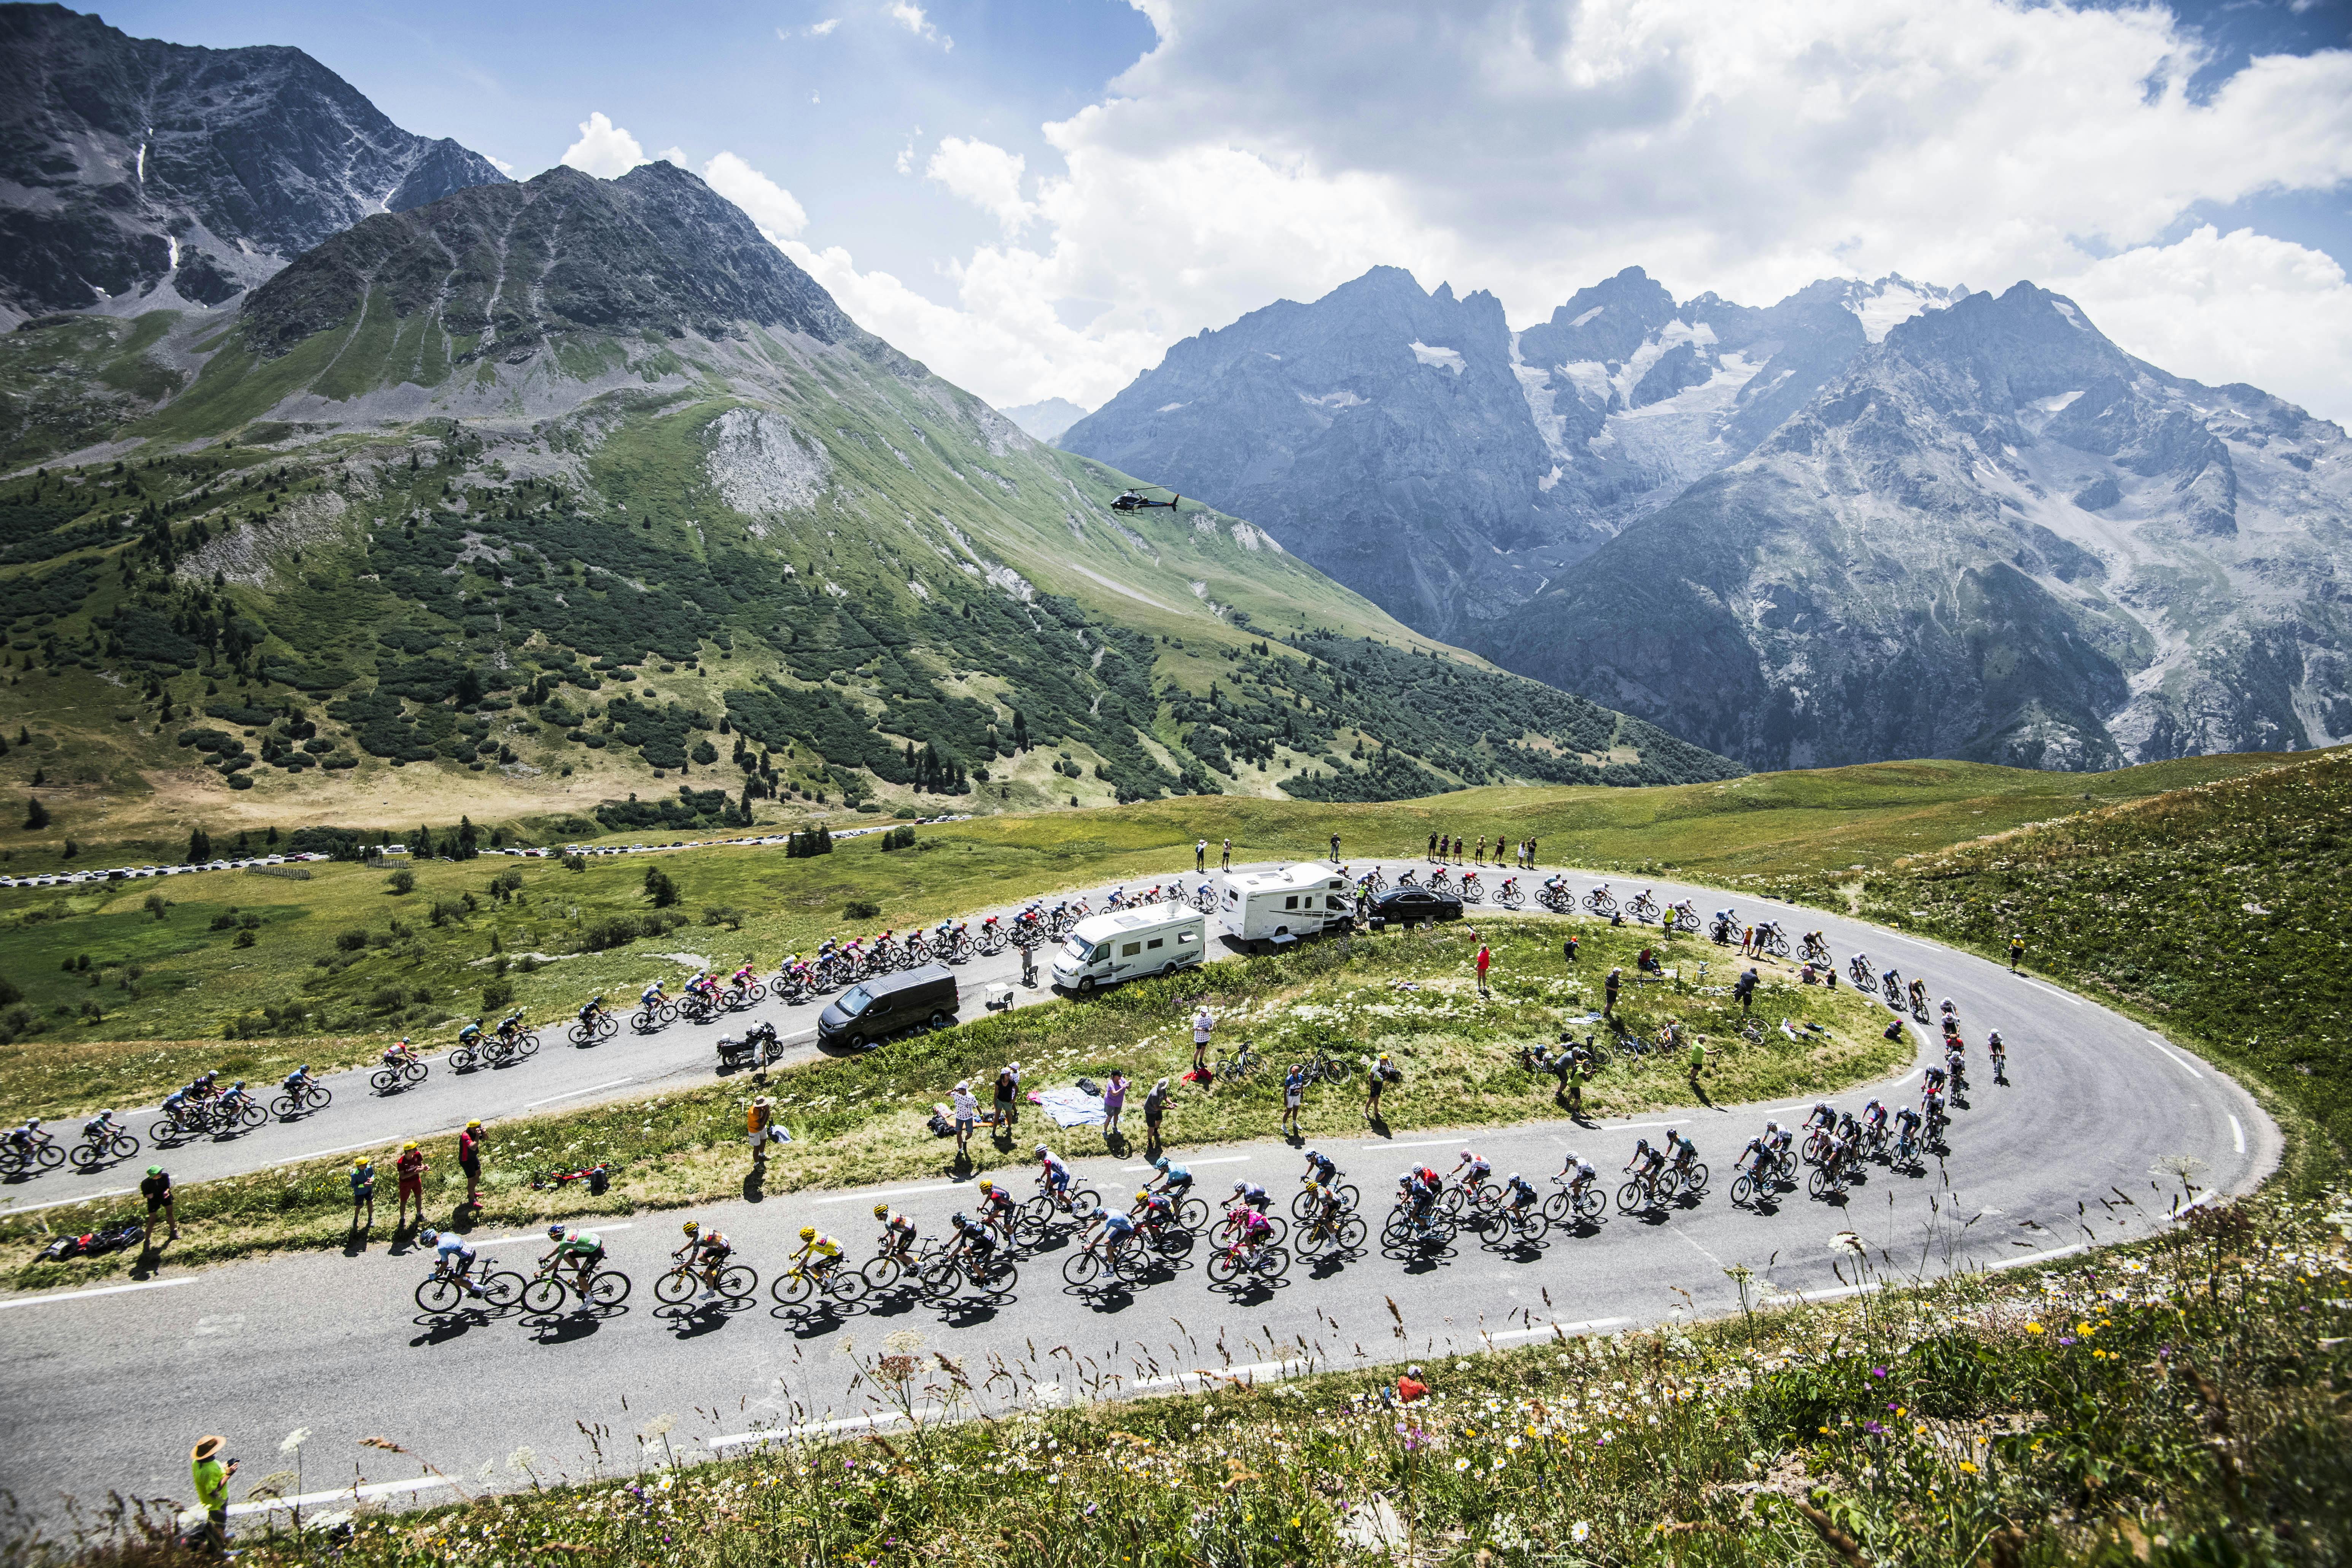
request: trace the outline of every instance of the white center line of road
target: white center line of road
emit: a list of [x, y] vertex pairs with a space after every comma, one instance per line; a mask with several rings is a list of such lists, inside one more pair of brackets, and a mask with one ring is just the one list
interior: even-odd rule
[[526, 1110], [631, 1082], [634, 1075], [627, 1077], [592, 1086], [588, 1086], [525, 1103], [521, 1109]]
[[2233, 1114], [2230, 1114], [2228, 1118], [2232, 1132], [2234, 1151], [2239, 1153], [2245, 1153], [2247, 1147], [2246, 1140], [2243, 1128], [2239, 1119]]
[[1368, 1145], [1368, 1152], [1377, 1152], [1382, 1150], [1404, 1150], [1444, 1146], [1450, 1143], [1459, 1143], [1459, 1139], [1440, 1139], [1405, 1142], [1377, 1142]]
[[1486, 1334], [1484, 1338], [1496, 1343], [1511, 1341], [1549, 1336], [1557, 1331], [1563, 1334], [1578, 1334], [1622, 1325], [1630, 1322], [1630, 1319], [1620, 1317], [1605, 1317], [1576, 1322], [1541, 1325]]
[[235, 1517], [297, 1508], [401, 1494], [455, 1486], [455, 1482], [442, 1477], [423, 1477], [406, 1480], [365, 1484], [332, 1491], [323, 1491], [293, 1497], [231, 1504], [226, 1512]]
[[[489, 1247], [545, 1240], [544, 1231], [477, 1241], [468, 1238], [468, 1244], [478, 1249]], [[600, 1233], [633, 1228], [635, 1222], [623, 1222], [618, 1224], [598, 1225], [589, 1227]]]
[[177, 1287], [195, 1283], [196, 1279], [193, 1277], [107, 1287], [48, 1295], [24, 1296], [0, 1301], [0, 1310], [9, 1309], [115, 1294]]
[[2203, 1079], [2205, 1074], [2161, 1040], [2149, 1037], [2149, 1043], [2168, 1059], [2196, 1079]]
[[866, 1193], [849, 1193], [814, 1200], [814, 1206], [868, 1199], [884, 1199], [965, 1189], [967, 1184], [958, 1183], [944, 1184]]
[[[1255, 1156], [1240, 1155], [1236, 1156], [1197, 1159], [1182, 1163], [1189, 1168], [1244, 1163], [1249, 1163]], [[1121, 1166], [1122, 1173], [1130, 1173], [1154, 1169], [1153, 1165], [1146, 1164]]]
[[135, 1193], [135, 1188], [107, 1189], [19, 1208], [0, 1205], [0, 1215], [20, 1215], [108, 1197]]
[[388, 1143], [391, 1140], [380, 1138], [357, 1143], [318, 1151], [277, 1162], [273, 1168], [279, 1168], [306, 1161]]
[[2084, 1005], [2082, 999], [2074, 996], [2063, 990], [2026, 977], [2020, 976], [2026, 984], [2049, 994], [2074, 1005]]

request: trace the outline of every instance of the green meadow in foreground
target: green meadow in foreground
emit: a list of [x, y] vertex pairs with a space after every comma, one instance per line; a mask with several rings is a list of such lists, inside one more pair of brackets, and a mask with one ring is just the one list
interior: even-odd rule
[[[1573, 973], [1560, 960], [1559, 923], [1525, 919], [1331, 941], [1284, 956], [1245, 959], [1118, 988], [1086, 1004], [1061, 1003], [985, 1017], [852, 1058], [738, 1077], [675, 1094], [493, 1124], [485, 1210], [465, 1217], [452, 1138], [429, 1140], [428, 1197], [436, 1224], [508, 1226], [567, 1215], [705, 1204], [745, 1192], [744, 1107], [753, 1093], [770, 1093], [795, 1141], [770, 1156], [764, 1186], [776, 1193], [1029, 1166], [1033, 1135], [1072, 1155], [1130, 1152], [1142, 1136], [1139, 1100], [1157, 1078], [1177, 1079], [1192, 1060], [1187, 1020], [1204, 1001], [1220, 1018], [1223, 1042], [1253, 1041], [1268, 1066], [1239, 1083], [1182, 1084], [1164, 1131], [1174, 1149], [1273, 1135], [1277, 1131], [1281, 1068], [1322, 1049], [1355, 1067], [1351, 1083], [1309, 1090], [1302, 1125], [1308, 1137], [1361, 1133], [1364, 1068], [1373, 1052], [1392, 1053], [1407, 1078], [1383, 1099], [1384, 1126], [1428, 1129], [1490, 1125], [1560, 1114], [1554, 1079], [1518, 1065], [1522, 1046], [1554, 1043], [1562, 1031], [1611, 1037], [1599, 1014], [1601, 977], [1652, 937], [1583, 921], [1584, 951]], [[1629, 989], [1615, 1020], [1628, 1035], [1652, 1040], [1672, 1026], [1710, 1047], [1706, 1092], [1724, 1103], [1828, 1091], [1885, 1073], [1911, 1052], [1880, 1036], [1881, 1012], [1849, 991], [1797, 985], [1786, 966], [1769, 966], [1753, 1014], [1760, 1040], [1744, 1038], [1726, 973], [1698, 973], [1713, 946], [1686, 939], [1666, 950], [1674, 978]], [[183, 1237], [168, 1251], [175, 1268], [289, 1248], [340, 1247], [348, 1239], [348, 1156], [191, 1185], [179, 1198]], [[963, 1166], [925, 1124], [960, 1078], [983, 1085], [1006, 1060], [1021, 1061], [1029, 1088], [1060, 1086], [1119, 1068], [1135, 1080], [1123, 1136], [1108, 1142], [1098, 1128], [1058, 1129], [1031, 1106], [1017, 1138], [979, 1139]], [[1616, 1115], [1689, 1101], [1683, 1052], [1623, 1053], [1584, 1094], [1588, 1114]], [[0, 1249], [89, 1229], [116, 1214], [120, 1201], [100, 1200], [0, 1220]], [[60, 1264], [20, 1263], [1, 1278], [18, 1287], [53, 1286], [144, 1268], [136, 1252]], [[531, 1171], [604, 1162], [615, 1173], [606, 1194], [530, 1189]], [[1494, 952], [1493, 997], [1480, 998], [1471, 971], [1480, 938]]]

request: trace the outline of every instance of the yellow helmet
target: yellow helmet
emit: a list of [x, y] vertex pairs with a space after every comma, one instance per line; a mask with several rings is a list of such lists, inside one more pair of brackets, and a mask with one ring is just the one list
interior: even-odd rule
[[984, 1193], [993, 1192], [995, 1184], [990, 1179], [982, 1179], [979, 1184], [979, 1189]]
[[413, 1139], [404, 1142], [403, 1146], [404, 1152], [410, 1152], [417, 1150], [419, 1146], [418, 1142]]
[[690, 1236], [698, 1234], [700, 1228], [698, 1221], [689, 1218], [683, 1223], [682, 1227], [683, 1233]]
[[876, 1218], [887, 1218], [889, 1212], [888, 1205], [885, 1203], [878, 1203], [874, 1205], [873, 1212]]
[[1146, 1190], [1139, 1190], [1135, 1195], [1135, 1201], [1139, 1204], [1149, 1204], [1150, 1194]]
[[812, 1226], [803, 1226], [799, 1232], [800, 1238], [805, 1241], [813, 1240], [816, 1235], [815, 1228]]
[[468, 1131], [478, 1131], [483, 1123], [478, 1119], [468, 1121], [467, 1126]]

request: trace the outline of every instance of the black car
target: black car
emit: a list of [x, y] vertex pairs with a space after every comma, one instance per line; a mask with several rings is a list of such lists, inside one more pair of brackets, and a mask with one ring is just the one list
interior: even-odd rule
[[1417, 887], [1393, 887], [1374, 896], [1370, 909], [1373, 918], [1392, 921], [1451, 921], [1463, 917], [1464, 901], [1451, 893]]
[[956, 1024], [959, 1001], [955, 975], [943, 964], [936, 963], [862, 981], [849, 987], [822, 1011], [818, 1022], [819, 1044], [859, 1050], [870, 1048], [895, 1034], [919, 1026], [939, 1029]]

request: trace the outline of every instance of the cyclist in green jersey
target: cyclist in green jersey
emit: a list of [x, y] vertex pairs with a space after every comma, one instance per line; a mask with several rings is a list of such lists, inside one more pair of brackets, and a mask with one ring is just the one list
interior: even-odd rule
[[604, 1246], [594, 1232], [577, 1228], [568, 1230], [560, 1223], [549, 1226], [548, 1235], [554, 1246], [539, 1259], [542, 1268], [552, 1263], [559, 1275], [567, 1263], [572, 1268], [580, 1288], [584, 1293], [591, 1277], [604, 1257]]

